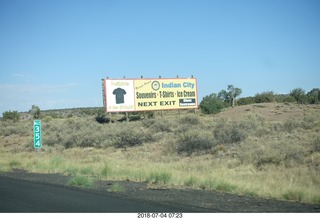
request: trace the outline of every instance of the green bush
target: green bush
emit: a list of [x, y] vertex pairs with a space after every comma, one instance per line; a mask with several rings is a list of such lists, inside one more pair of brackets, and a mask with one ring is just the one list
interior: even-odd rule
[[11, 121], [15, 122], [19, 121], [20, 117], [19, 113], [16, 111], [7, 111], [3, 113], [3, 118], [2, 118], [4, 121], [9, 120], [13, 120]]
[[203, 153], [201, 152], [207, 151], [213, 148], [214, 146], [213, 140], [211, 136], [206, 133], [199, 131], [190, 130], [184, 133], [183, 133], [178, 136], [176, 149], [179, 154], [185, 154], [189, 156], [194, 153]]
[[316, 138], [315, 136], [312, 142], [312, 152], [320, 152], [320, 138], [318, 135]]
[[8, 136], [13, 135], [26, 136], [30, 136], [33, 134], [32, 131], [32, 123], [25, 121], [16, 122], [12, 120], [9, 120], [5, 121], [1, 121], [0, 124], [0, 136]]
[[135, 124], [137, 123], [128, 123], [124, 124], [119, 124], [116, 131], [114, 129], [115, 133], [113, 139], [114, 146], [118, 148], [123, 148], [135, 146], [140, 145], [145, 142], [149, 142], [153, 139], [152, 135], [148, 132], [140, 128], [141, 124], [141, 123]]
[[290, 95], [286, 94], [278, 94], [276, 95], [275, 96], [275, 101], [279, 103], [292, 103], [296, 101], [294, 97]]
[[213, 133], [215, 140], [218, 144], [226, 144], [237, 143], [243, 141], [248, 135], [248, 133], [243, 129], [242, 125], [236, 122], [228, 122], [224, 120], [219, 120], [215, 126], [214, 129]]
[[102, 124], [111, 122], [110, 118], [107, 118], [106, 113], [104, 112], [98, 112], [98, 114], [95, 118], [98, 123]]
[[201, 102], [200, 101], [200, 106], [202, 113], [209, 114], [215, 114], [221, 112], [222, 109], [226, 107], [225, 104], [221, 98], [219, 98], [217, 94], [213, 93], [213, 94], [205, 96]]
[[197, 125], [200, 123], [199, 117], [196, 115], [187, 115], [189, 116], [185, 116], [180, 119], [180, 120], [182, 124]]
[[253, 97], [246, 97], [242, 98], [239, 98], [237, 101], [237, 105], [247, 105], [255, 103], [255, 98]]
[[172, 132], [173, 130], [173, 125], [171, 121], [172, 120], [164, 119], [155, 119], [153, 123], [150, 127], [155, 133], [164, 132]]
[[289, 133], [291, 133], [296, 129], [301, 126], [301, 122], [299, 120], [293, 119], [288, 119], [290, 120], [286, 120], [283, 125], [283, 130]]
[[241, 163], [251, 164], [259, 169], [267, 165], [278, 165], [293, 166], [297, 164], [301, 164], [304, 162], [305, 156], [309, 153], [307, 148], [301, 146], [296, 144], [294, 139], [287, 139], [284, 135], [283, 138], [276, 141], [260, 142], [248, 139], [236, 149], [236, 153]]
[[268, 91], [268, 92], [259, 93], [255, 95], [255, 102], [258, 103], [265, 103], [274, 102], [275, 100], [275, 96], [273, 92], [272, 91]]

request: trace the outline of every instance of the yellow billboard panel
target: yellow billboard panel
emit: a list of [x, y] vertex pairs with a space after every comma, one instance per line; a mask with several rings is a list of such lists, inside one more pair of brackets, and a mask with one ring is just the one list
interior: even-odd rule
[[184, 78], [164, 79], [158, 78], [160, 79], [135, 79], [105, 80], [106, 102], [106, 108], [107, 112], [143, 111], [156, 110], [185, 109], [197, 108], [198, 106], [197, 83], [195, 78]]

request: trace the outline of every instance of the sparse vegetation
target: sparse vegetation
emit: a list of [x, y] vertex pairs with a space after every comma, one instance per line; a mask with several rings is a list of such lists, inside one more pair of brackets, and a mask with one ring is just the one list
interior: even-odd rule
[[76, 176], [69, 180], [68, 185], [73, 186], [81, 187], [90, 188], [93, 186], [93, 180], [85, 176]]
[[125, 188], [119, 183], [114, 183], [110, 186], [112, 187], [107, 190], [109, 192], [116, 192], [114, 193], [124, 192], [125, 190]]
[[[48, 173], [61, 173], [72, 177], [68, 185], [76, 186], [93, 187], [93, 179], [143, 181], [156, 186], [178, 186], [221, 191], [305, 202], [320, 203], [320, 170], [320, 139], [318, 135], [320, 128], [320, 105], [301, 105], [294, 103], [261, 103], [230, 108], [214, 116], [205, 114], [197, 115], [187, 111], [181, 113], [168, 111], [163, 113], [163, 117], [149, 118], [143, 115], [138, 121], [126, 122], [116, 122], [122, 115], [113, 115], [114, 123], [100, 123], [96, 121], [97, 110], [85, 111], [86, 115], [80, 114], [50, 112], [66, 116], [47, 117], [47, 112], [42, 112], [43, 120], [42, 125], [43, 147], [38, 155], [34, 152], [32, 138], [32, 120], [22, 119], [16, 122], [5, 120], [0, 121], [0, 163], [1, 171], [6, 171], [12, 168], [22, 168], [33, 172]], [[108, 190], [114, 192], [121, 191], [121, 185], [115, 185]]]

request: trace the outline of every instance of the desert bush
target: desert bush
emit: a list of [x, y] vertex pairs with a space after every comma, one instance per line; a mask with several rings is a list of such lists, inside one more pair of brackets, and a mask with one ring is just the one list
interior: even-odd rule
[[[46, 131], [43, 127], [43, 134], [44, 144], [51, 146], [61, 145], [66, 148], [79, 147], [99, 147], [103, 146], [104, 141], [107, 137], [105, 133], [102, 129], [103, 126], [97, 123], [92, 122], [92, 120], [81, 118], [82, 119], [76, 118], [70, 118], [66, 119], [51, 121], [46, 125]], [[108, 127], [104, 128], [107, 129]]]
[[237, 105], [247, 105], [255, 103], [255, 98], [253, 97], [246, 97], [242, 98], [239, 98], [237, 101]]
[[156, 133], [161, 132], [172, 132], [173, 130], [173, 124], [171, 120], [164, 118], [162, 119], [155, 119], [153, 124], [149, 127]]
[[155, 112], [153, 111], [147, 111], [146, 113], [145, 111], [145, 116], [149, 119], [155, 118]]
[[195, 115], [187, 115], [189, 116], [185, 116], [180, 119], [180, 120], [182, 124], [194, 125], [198, 125], [200, 122], [199, 117]]
[[308, 153], [308, 149], [297, 144], [295, 140], [293, 139], [288, 140], [284, 134], [281, 138], [276, 141], [265, 141], [254, 139], [250, 139], [246, 141], [241, 144], [236, 153], [241, 163], [251, 164], [259, 169], [267, 165], [279, 165], [292, 166], [304, 163], [304, 158]]
[[283, 124], [283, 130], [286, 132], [291, 133], [296, 129], [301, 126], [301, 122], [299, 120], [295, 119], [288, 119], [290, 120], [286, 120]]
[[[0, 124], [0, 136], [7, 136], [14, 135], [25, 136], [32, 135], [32, 123], [27, 123], [29, 122], [23, 121], [15, 122], [11, 120], [7, 120], [5, 121], [1, 121]], [[31, 128], [31, 132], [30, 130]]]
[[286, 94], [288, 95], [284, 94], [276, 94], [275, 96], [274, 94], [275, 100], [276, 102], [281, 103], [292, 103], [296, 101], [294, 97], [290, 95]]
[[238, 143], [242, 141], [247, 137], [249, 133], [244, 130], [243, 127], [246, 124], [242, 124], [237, 122], [229, 122], [226, 120], [221, 119], [223, 120], [218, 120], [215, 126], [213, 131], [213, 135], [217, 144], [227, 144]]
[[151, 141], [153, 138], [151, 134], [145, 130], [141, 129], [141, 123], [127, 123], [125, 124], [119, 124], [117, 128], [119, 129], [115, 130], [114, 129], [115, 133], [113, 140], [114, 146], [120, 148], [125, 148], [128, 146], [130, 147], [140, 145], [145, 142]]
[[275, 101], [275, 97], [273, 92], [271, 91], [267, 91], [269, 92], [265, 92], [256, 94], [254, 98], [256, 103], [266, 103], [273, 102]]
[[316, 118], [312, 116], [306, 116], [306, 118], [305, 116], [301, 122], [301, 127], [304, 129], [312, 129], [317, 126], [318, 123], [317, 118]]
[[7, 120], [13, 120], [11, 121], [15, 122], [19, 121], [20, 117], [19, 113], [16, 111], [6, 111], [2, 113], [4, 114], [3, 115], [2, 120], [6, 121]]
[[206, 114], [214, 114], [219, 113], [222, 109], [226, 107], [226, 106], [222, 99], [215, 93], [208, 95], [204, 97], [202, 101], [200, 103], [200, 107], [202, 112]]
[[308, 97], [305, 93], [305, 89], [304, 91], [302, 88], [297, 88], [293, 89], [291, 92], [290, 90], [290, 95], [295, 98], [296, 102], [299, 104], [304, 104], [308, 103]]
[[179, 154], [185, 154], [189, 156], [194, 153], [202, 153], [209, 150], [213, 148], [214, 146], [213, 140], [211, 135], [202, 131], [198, 131], [190, 130], [184, 133], [183, 133], [178, 136], [176, 149]]
[[312, 142], [312, 152], [320, 152], [320, 137], [318, 136], [314, 137], [314, 138]]
[[104, 112], [98, 112], [98, 114], [95, 118], [96, 121], [101, 124], [107, 123], [111, 122], [110, 118], [107, 118], [106, 113]]

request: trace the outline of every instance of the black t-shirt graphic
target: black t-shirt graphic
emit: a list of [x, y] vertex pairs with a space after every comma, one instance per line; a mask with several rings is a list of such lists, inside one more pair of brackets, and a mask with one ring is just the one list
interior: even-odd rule
[[118, 88], [114, 90], [113, 93], [115, 96], [116, 100], [116, 104], [120, 104], [124, 103], [124, 96], [126, 93], [126, 91], [125, 90], [121, 88]]

